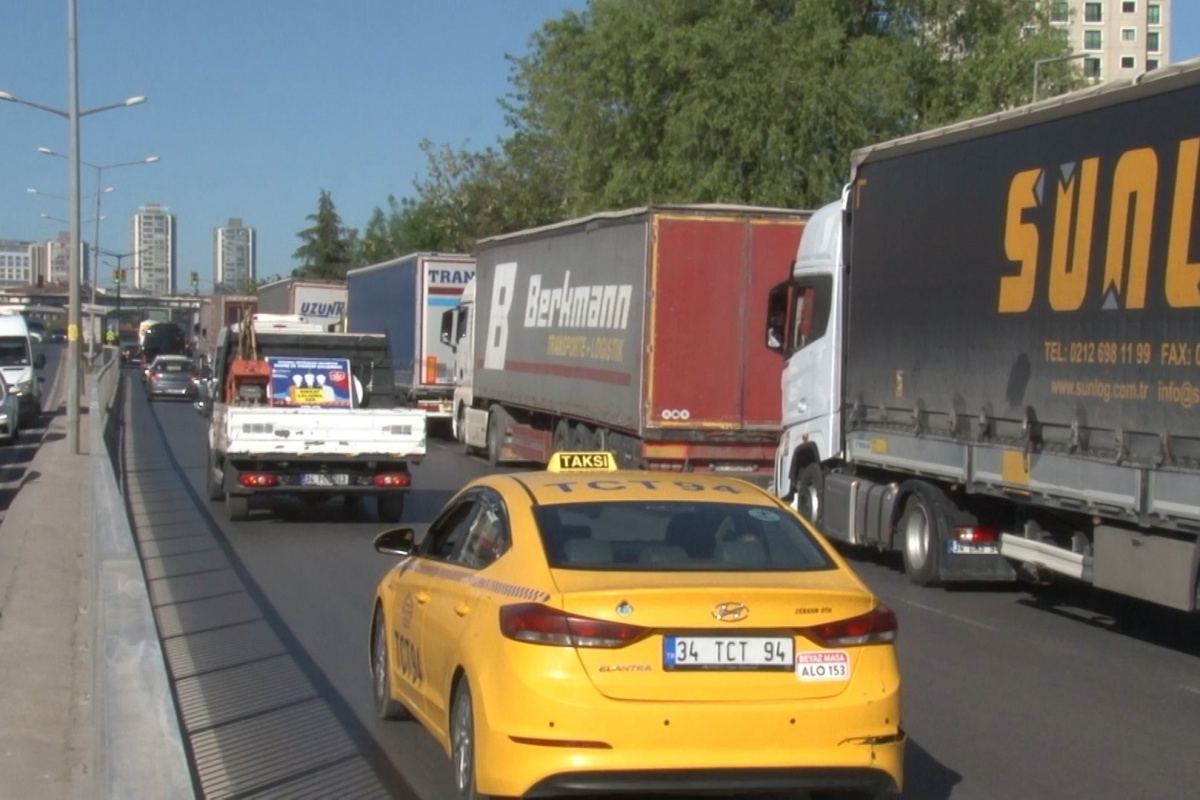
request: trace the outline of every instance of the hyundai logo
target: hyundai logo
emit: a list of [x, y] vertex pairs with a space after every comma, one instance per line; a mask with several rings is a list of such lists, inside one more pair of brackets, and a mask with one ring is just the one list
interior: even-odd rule
[[735, 602], [727, 602], [716, 605], [712, 611], [712, 615], [716, 620], [724, 622], [737, 622], [747, 618], [749, 614], [749, 610], [744, 604]]

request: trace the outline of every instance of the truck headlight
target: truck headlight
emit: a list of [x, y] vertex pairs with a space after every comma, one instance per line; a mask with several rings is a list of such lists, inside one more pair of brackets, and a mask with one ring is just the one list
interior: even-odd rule
[[16, 386], [16, 394], [21, 395], [32, 391], [32, 379], [29, 380], [19, 381]]

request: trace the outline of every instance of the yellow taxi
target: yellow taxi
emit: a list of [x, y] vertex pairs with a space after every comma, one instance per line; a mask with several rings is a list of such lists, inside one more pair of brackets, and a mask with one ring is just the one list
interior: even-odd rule
[[872, 799], [899, 796], [905, 738], [901, 723], [900, 678], [894, 646], [897, 618], [859, 579], [825, 540], [787, 506], [751, 484], [731, 478], [619, 470], [609, 453], [558, 453], [545, 472], [490, 475], [470, 482], [451, 499], [418, 544], [411, 528], [388, 529], [374, 539], [377, 551], [403, 558], [380, 580], [369, 641], [376, 713], [383, 719], [417, 718], [450, 755], [459, 798], [671, 792], [852, 790]]

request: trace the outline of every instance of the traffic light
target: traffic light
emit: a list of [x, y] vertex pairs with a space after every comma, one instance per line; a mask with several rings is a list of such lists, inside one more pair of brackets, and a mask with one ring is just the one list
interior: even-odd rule
[[190, 281], [193, 286], [197, 286], [199, 283], [199, 273], [194, 271], [190, 273]]
[[113, 271], [114, 282], [119, 285], [125, 282], [125, 269], [120, 268]]

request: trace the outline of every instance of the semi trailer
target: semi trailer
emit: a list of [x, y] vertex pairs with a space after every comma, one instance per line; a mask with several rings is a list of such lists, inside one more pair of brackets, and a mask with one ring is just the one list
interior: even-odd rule
[[443, 315], [442, 337], [455, 348], [455, 435], [467, 448], [485, 451], [492, 462], [524, 461], [544, 464], [555, 451], [609, 449], [623, 465], [678, 472], [724, 472], [768, 483], [780, 426], [778, 380], [773, 356], [757, 344], [765, 312], [758, 298], [783, 277], [809, 213], [801, 211], [714, 205], [645, 207], [601, 214], [479, 241], [475, 277], [456, 307]]
[[841, 199], [815, 212], [800, 244], [791, 277], [768, 293], [766, 346], [784, 355], [781, 441], [777, 450], [775, 490], [835, 540], [902, 552], [907, 575], [916, 583], [1063, 577], [1186, 611], [1200, 604], [1200, 416], [1200, 224], [1197, 188], [1200, 145], [1200, 64], [1199, 60], [1146, 74], [1131, 84], [1109, 84], [856, 151]]

